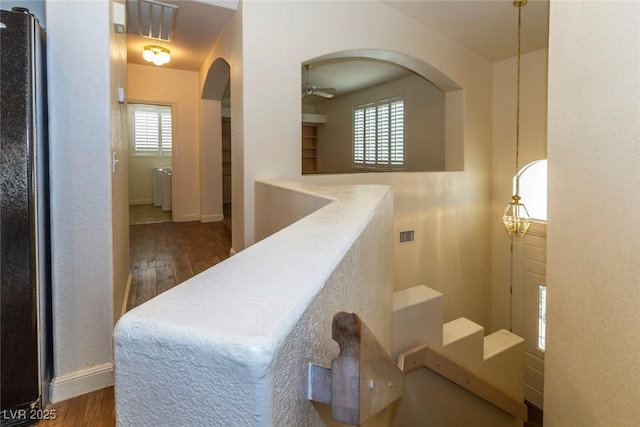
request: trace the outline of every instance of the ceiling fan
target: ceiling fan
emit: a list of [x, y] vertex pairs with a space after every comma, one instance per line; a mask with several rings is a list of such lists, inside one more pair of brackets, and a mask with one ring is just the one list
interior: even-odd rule
[[311, 96], [313, 95], [329, 99], [335, 95], [336, 89], [332, 88], [318, 88], [314, 85], [310, 84], [308, 80], [308, 76], [310, 65], [305, 65], [306, 73], [305, 82], [302, 86], [302, 97]]

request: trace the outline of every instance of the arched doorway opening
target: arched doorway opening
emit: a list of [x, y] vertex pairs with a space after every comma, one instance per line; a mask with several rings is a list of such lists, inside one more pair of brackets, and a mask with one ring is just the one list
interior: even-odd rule
[[222, 221], [231, 229], [231, 125], [230, 102], [230, 70], [229, 65], [223, 58], [218, 58], [211, 65], [204, 83], [201, 99], [201, 120], [202, 128], [201, 151], [201, 222]]

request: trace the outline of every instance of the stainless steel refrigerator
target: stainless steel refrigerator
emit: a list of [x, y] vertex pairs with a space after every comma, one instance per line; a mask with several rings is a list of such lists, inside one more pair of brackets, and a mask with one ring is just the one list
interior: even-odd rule
[[52, 362], [50, 243], [49, 222], [49, 186], [46, 85], [45, 34], [38, 21], [27, 9], [15, 8], [10, 11], [0, 11], [0, 236], [1, 255], [0, 264], [1, 287], [0, 292], [0, 399], [1, 405], [0, 426], [26, 425], [41, 417], [43, 407], [47, 402]]

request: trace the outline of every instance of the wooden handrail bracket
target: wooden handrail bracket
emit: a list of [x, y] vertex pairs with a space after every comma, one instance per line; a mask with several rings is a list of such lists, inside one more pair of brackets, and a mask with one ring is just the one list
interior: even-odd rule
[[378, 342], [371, 332], [356, 314], [341, 312], [334, 315], [332, 327], [332, 337], [340, 346], [340, 354], [333, 360], [332, 369], [311, 364], [309, 366], [309, 387], [308, 396], [309, 400], [330, 404], [332, 411], [332, 418], [337, 421], [354, 425], [361, 425], [402, 396], [404, 385], [404, 374]]
[[513, 398], [502, 391], [446, 357], [423, 344], [400, 354], [398, 361], [398, 366], [406, 374], [423, 366], [437, 373], [452, 382], [517, 418], [526, 422], [527, 420], [527, 408], [525, 404]]

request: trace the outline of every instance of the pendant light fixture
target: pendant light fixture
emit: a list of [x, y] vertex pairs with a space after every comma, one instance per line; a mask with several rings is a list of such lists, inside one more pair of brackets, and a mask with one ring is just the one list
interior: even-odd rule
[[510, 202], [504, 212], [503, 218], [503, 222], [508, 232], [512, 236], [524, 236], [532, 222], [531, 218], [524, 204], [520, 202], [519, 187], [519, 149], [520, 117], [520, 81], [521, 59], [521, 16], [522, 8], [527, 4], [527, 0], [514, 0], [513, 5], [518, 8], [518, 39], [517, 68], [516, 123], [516, 142], [515, 165], [516, 172], [515, 179], [515, 193], [512, 197], [512, 202]]

